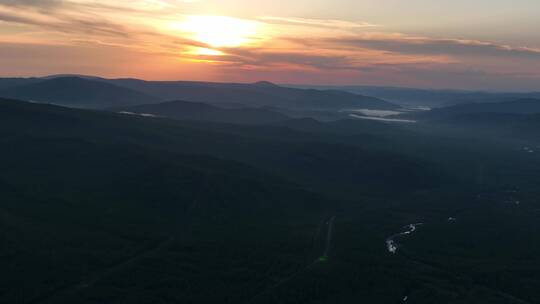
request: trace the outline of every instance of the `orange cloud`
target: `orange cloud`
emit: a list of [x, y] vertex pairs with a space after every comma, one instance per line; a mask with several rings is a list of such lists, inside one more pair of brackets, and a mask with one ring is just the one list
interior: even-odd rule
[[[175, 29], [169, 25], [191, 18], [182, 11], [188, 1], [145, 0], [125, 1], [77, 0], [0, 0], [0, 20], [4, 27], [0, 40], [0, 47], [5, 48], [0, 61], [4, 73], [17, 70], [16, 66], [8, 63], [23, 57], [25, 52], [14, 46], [18, 43], [25, 46], [31, 45], [34, 50], [50, 50], [49, 60], [30, 61], [42, 73], [57, 66], [76, 70], [77, 66], [57, 55], [69, 50], [72, 58], [80, 50], [77, 60], [93, 63], [95, 67], [79, 65], [80, 71], [68, 71], [76, 73], [84, 72], [117, 75], [130, 71], [138, 76], [142, 73], [132, 70], [137, 67], [144, 72], [144, 78], [183, 78], [192, 76], [188, 69], [194, 69], [213, 80], [217, 77], [246, 78], [251, 77], [281, 79], [297, 82], [308, 81], [339, 81], [343, 82], [372, 80], [400, 82], [416, 80], [420, 83], [431, 80], [467, 79], [472, 84], [474, 79], [490, 79], [495, 83], [503, 83], [492, 79], [519, 80], [525, 83], [540, 78], [540, 49], [496, 43], [488, 41], [425, 37], [385, 31], [384, 26], [369, 23], [330, 19], [318, 19], [265, 16], [243, 21], [257, 24], [259, 28], [241, 36], [216, 21], [223, 20], [244, 20], [227, 17], [215, 17], [216, 24], [210, 24], [208, 28], [195, 24], [191, 32]], [[18, 62], [21, 70], [32, 70], [30, 63]], [[117, 60], [119, 54], [128, 54], [134, 61]], [[207, 34], [217, 27], [226, 32], [212, 36]], [[6, 46], [19, 52], [7, 52]], [[229, 33], [228, 42], [223, 40]]]

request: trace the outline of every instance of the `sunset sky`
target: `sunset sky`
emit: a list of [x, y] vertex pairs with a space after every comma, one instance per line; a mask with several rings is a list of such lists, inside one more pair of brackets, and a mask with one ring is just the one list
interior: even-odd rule
[[0, 0], [0, 76], [38, 76], [63, 73], [89, 74], [110, 77], [131, 77], [155, 80], [197, 80], [243, 82], [266, 80], [281, 83], [312, 84], [353, 84], [499, 90], [540, 90], [540, 0], [456, 0], [452, 1], [424, 0], [307, 0], [281, 1], [245, 0]]

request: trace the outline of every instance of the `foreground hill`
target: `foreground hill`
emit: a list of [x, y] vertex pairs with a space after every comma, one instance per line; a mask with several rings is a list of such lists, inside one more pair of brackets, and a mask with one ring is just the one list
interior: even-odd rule
[[[11, 100], [0, 100], [0, 215], [0, 303], [281, 303], [402, 303], [404, 298], [421, 304], [494, 303], [536, 303], [540, 296], [540, 281], [534, 274], [540, 271], [538, 222], [540, 161], [536, 154], [513, 150], [514, 141], [504, 138], [494, 141], [462, 136], [458, 133], [440, 133], [435, 124], [420, 123], [406, 128], [366, 121], [347, 120], [324, 123], [311, 119], [292, 119], [264, 125], [248, 125], [171, 119], [75, 109]], [[414, 233], [404, 234], [404, 227], [420, 222]], [[397, 252], [390, 252], [387, 240], [394, 239]]]
[[218, 122], [244, 124], [256, 124], [275, 123], [289, 119], [289, 117], [273, 111], [263, 109], [251, 108], [235, 108], [227, 109], [202, 103], [181, 101], [173, 101], [163, 103], [137, 106], [122, 108], [117, 108], [113, 110], [126, 113], [147, 114], [181, 120], [209, 121]]
[[[199, 138], [212, 137], [212, 133], [157, 123], [123, 115], [74, 110], [60, 107], [0, 99], [0, 141], [4, 147], [0, 153], [4, 161], [0, 166], [0, 214], [2, 230], [0, 293], [0, 303], [59, 302], [82, 303], [87, 300], [78, 297], [69, 299], [80, 291], [78, 286], [82, 284], [95, 290], [90, 298], [108, 302], [111, 293], [92, 283], [98, 279], [106, 283], [110, 276], [125, 273], [139, 259], [143, 265], [150, 259], [161, 255], [165, 264], [166, 256], [178, 250], [189, 256], [187, 266], [206, 276], [230, 276], [242, 269], [249, 276], [266, 273], [268, 265], [256, 266], [270, 258], [286, 265], [300, 265], [304, 258], [303, 246], [293, 245], [298, 239], [286, 236], [292, 226], [278, 225], [271, 229], [260, 230], [278, 219], [316, 229], [317, 224], [324, 215], [323, 206], [329, 206], [323, 197], [301, 189], [296, 185], [241, 163], [215, 158], [207, 154], [191, 155], [183, 152], [183, 145]], [[237, 293], [232, 299], [252, 296], [248, 287], [241, 284], [224, 289], [217, 285], [211, 289], [221, 297], [232, 288]], [[181, 299], [204, 299], [195, 295], [209, 288], [205, 282], [198, 290], [177, 292]], [[157, 293], [139, 294], [153, 302], [160, 297], [160, 289], [153, 289]], [[206, 263], [220, 259], [219, 271]], [[183, 274], [184, 279], [197, 280], [198, 274]], [[288, 268], [277, 268], [275, 274], [286, 275]], [[272, 253], [274, 244], [288, 250]], [[254, 257], [254, 261], [238, 260], [247, 254]], [[116, 286], [126, 280], [116, 278], [110, 286]], [[226, 255], [228, 250], [234, 250], [236, 257]], [[249, 245], [256, 238], [258, 248]], [[221, 252], [221, 256], [210, 256], [214, 252]], [[156, 280], [164, 280], [166, 276], [161, 275]], [[269, 285], [268, 278], [260, 277]]]
[[30, 100], [42, 103], [48, 103], [79, 108], [102, 108], [114, 106], [126, 106], [156, 102], [158, 99], [142, 93], [132, 90], [95, 80], [77, 77], [58, 77], [37, 80], [35, 79], [20, 79], [11, 83], [11, 85], [7, 85], [7, 81], [4, 82], [5, 86], [2, 90], [0, 86], [0, 97], [14, 98], [19, 99]]

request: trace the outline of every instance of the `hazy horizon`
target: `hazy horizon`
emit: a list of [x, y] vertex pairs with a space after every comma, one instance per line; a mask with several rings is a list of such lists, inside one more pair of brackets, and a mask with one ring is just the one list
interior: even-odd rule
[[366, 85], [501, 91], [540, 91], [540, 40], [535, 32], [539, 26], [540, 3], [533, 1], [455, 1], [451, 3], [421, 0], [403, 2], [395, 1], [305, 0], [279, 5], [271, 2], [192, 0], [139, 0], [135, 1], [69, 0], [0, 0], [0, 75], [21, 77], [67, 73], [97, 75], [108, 78], [126, 77], [153, 80], [184, 80], [226, 82], [250, 82], [265, 80], [277, 83], [323, 85]]
[[353, 84], [327, 84], [323, 83], [319, 84], [313, 83], [284, 83], [269, 81], [265, 79], [242, 80], [233, 82], [224, 80], [204, 80], [182, 79], [148, 79], [136, 77], [125, 76], [109, 77], [98, 75], [76, 74], [62, 74], [29, 75], [27, 76], [0, 76], [0, 78], [20, 78], [25, 79], [38, 78], [42, 79], [51, 78], [72, 77], [89, 78], [99, 78], [108, 80], [129, 79], [133, 79], [151, 82], [194, 82], [228, 84], [253, 84], [263, 82], [268, 82], [279, 86], [305, 88], [310, 88], [323, 89], [327, 87], [330, 88], [347, 88], [362, 87], [385, 88], [392, 88], [410, 90], [442, 91], [469, 92], [503, 93], [533, 93], [540, 92], [540, 89], [536, 90], [517, 90], [478, 89], [466, 89], [443, 87], [401, 86], [403, 85], [373, 85], [361, 83]]

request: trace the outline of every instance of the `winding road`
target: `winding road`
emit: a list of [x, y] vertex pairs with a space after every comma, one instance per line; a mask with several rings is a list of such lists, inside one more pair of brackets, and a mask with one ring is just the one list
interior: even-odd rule
[[323, 257], [328, 257], [331, 247], [332, 240], [333, 236], [333, 229], [334, 223], [336, 216], [332, 216], [328, 222], [327, 223], [327, 228], [326, 243], [323, 255]]
[[327, 262], [328, 260], [333, 238], [334, 228], [334, 223], [337, 216], [333, 216], [325, 220], [322, 221], [317, 230], [317, 235], [320, 235], [323, 230], [326, 229], [326, 233], [324, 233], [324, 247], [322, 255], [318, 258], [304, 267], [285, 278], [279, 281], [273, 285], [265, 289], [261, 292], [257, 294], [247, 302], [248, 304], [253, 303], [259, 298], [264, 295], [269, 293], [273, 290], [279, 287], [295, 278], [301, 274], [307, 271], [316, 265]]

